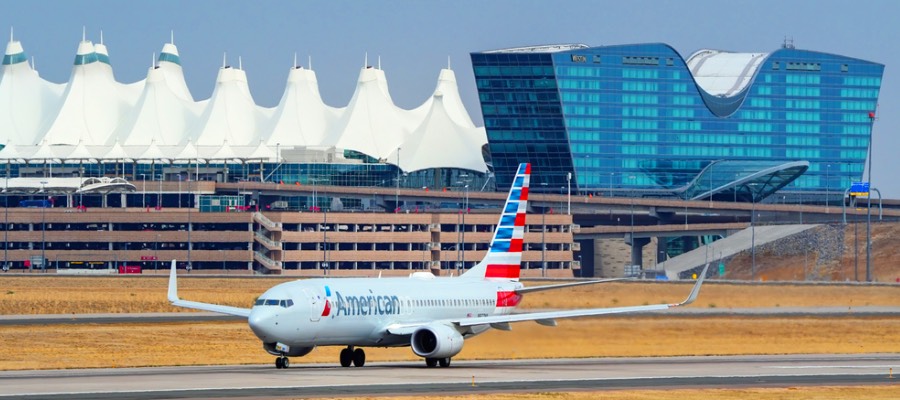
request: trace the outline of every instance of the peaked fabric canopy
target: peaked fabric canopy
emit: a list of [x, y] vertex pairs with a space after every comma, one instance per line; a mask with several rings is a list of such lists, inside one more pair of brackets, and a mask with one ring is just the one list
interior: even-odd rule
[[[10, 150], [6, 160], [103, 160], [194, 160], [199, 158], [272, 160], [278, 157], [273, 148], [303, 150], [286, 153], [295, 155], [327, 152], [340, 160], [347, 149], [384, 161], [397, 163], [392, 159], [398, 148], [416, 148], [416, 160], [401, 161], [402, 168], [460, 168], [484, 171], [481, 149], [485, 141], [484, 129], [475, 127], [462, 102], [453, 71], [446, 69], [440, 71], [433, 96], [414, 109], [405, 109], [394, 105], [384, 70], [367, 66], [360, 71], [355, 91], [348, 105], [342, 109], [325, 104], [321, 97], [315, 72], [295, 65], [289, 71], [282, 98], [275, 108], [263, 108], [254, 101], [243, 69], [224, 66], [219, 70], [214, 91], [209, 99], [195, 101], [185, 82], [179, 51], [173, 43], [166, 43], [143, 80], [127, 84], [116, 82], [107, 46], [84, 39], [79, 43], [69, 80], [65, 85], [46, 82], [30, 67], [20, 41], [9, 41], [0, 74], [0, 141], [16, 147], [19, 157]], [[327, 157], [307, 157], [306, 160], [323, 160]], [[442, 145], [439, 139], [453, 140]]]

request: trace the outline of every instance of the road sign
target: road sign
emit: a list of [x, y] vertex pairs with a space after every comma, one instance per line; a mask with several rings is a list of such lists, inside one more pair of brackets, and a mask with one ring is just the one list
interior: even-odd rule
[[850, 195], [853, 196], [864, 196], [864, 197], [869, 195], [870, 187], [870, 182], [852, 182], [850, 190]]

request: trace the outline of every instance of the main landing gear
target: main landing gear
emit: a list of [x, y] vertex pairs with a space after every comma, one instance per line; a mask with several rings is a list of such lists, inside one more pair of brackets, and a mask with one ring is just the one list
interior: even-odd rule
[[445, 358], [426, 358], [425, 361], [427, 367], [431, 368], [440, 365], [440, 367], [449, 367], [451, 363], [451, 357], [447, 357]]
[[275, 359], [275, 365], [277, 369], [288, 368], [290, 364], [288, 357], [282, 356]]
[[340, 363], [342, 367], [349, 367], [351, 364], [356, 367], [360, 367], [364, 366], [366, 360], [366, 356], [364, 351], [360, 348], [354, 349], [352, 345], [340, 351]]

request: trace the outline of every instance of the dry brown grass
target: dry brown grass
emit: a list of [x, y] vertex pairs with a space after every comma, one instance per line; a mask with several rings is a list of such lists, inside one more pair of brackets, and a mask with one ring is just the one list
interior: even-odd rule
[[[81, 313], [162, 312], [188, 311], [170, 306], [166, 299], [166, 279], [145, 277], [0, 277], [0, 314], [58, 314]], [[719, 307], [860, 306], [872, 305], [897, 306], [900, 298], [900, 286], [889, 287], [885, 286], [872, 287], [848, 285], [741, 285], [712, 283], [705, 284], [695, 307]], [[690, 290], [690, 283], [629, 282], [625, 283], [612, 283], [535, 293], [525, 296], [522, 308], [562, 308], [603, 307], [677, 302], [682, 300]], [[233, 278], [189, 278], [179, 280], [179, 294], [185, 299], [244, 307], [248, 307], [256, 297], [270, 287], [287, 279]], [[548, 282], [528, 282], [530, 286]]]
[[406, 400], [412, 398], [428, 400], [488, 399], [493, 400], [544, 400], [548, 399], [561, 400], [676, 400], [693, 399], [702, 400], [706, 399], [725, 400], [750, 399], [759, 400], [831, 400], [850, 399], [893, 400], [897, 399], [897, 387], [889, 385], [877, 386], [831, 387], [750, 388], [744, 389], [686, 389], [607, 391], [579, 392], [518, 393], [510, 394], [470, 394], [435, 396], [427, 396], [365, 397], [339, 398], [345, 400], [377, 399], [382, 400]]
[[[458, 359], [497, 359], [583, 357], [836, 353], [900, 353], [900, 320], [893, 318], [788, 319], [770, 318], [757, 319], [661, 317], [622, 317], [562, 321], [558, 328], [549, 328], [530, 323], [516, 324], [512, 332], [493, 331], [468, 341]], [[27, 369], [268, 363], [272, 361], [244, 322], [22, 326], [0, 326], [0, 369], [11, 370]], [[406, 360], [419, 362], [408, 348], [369, 348], [366, 353], [371, 361]], [[337, 363], [339, 347], [328, 347], [316, 350], [306, 357], [293, 359], [294, 364], [316, 362]]]

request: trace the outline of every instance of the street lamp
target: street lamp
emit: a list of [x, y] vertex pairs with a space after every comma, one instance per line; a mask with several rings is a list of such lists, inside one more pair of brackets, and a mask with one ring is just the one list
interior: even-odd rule
[[395, 203], [395, 213], [398, 213], [400, 210], [399, 196], [400, 180], [401, 169], [400, 164], [400, 152], [401, 148], [399, 145], [397, 148], [397, 175], [396, 180]]
[[610, 176], [609, 181], [609, 197], [612, 197], [612, 188], [614, 172], [610, 172], [609, 175]]
[[145, 173], [141, 173], [142, 187], [142, 208], [146, 208], [146, 186]]
[[868, 181], [870, 189], [867, 199], [867, 222], [866, 226], [867, 231], [866, 240], [867, 240], [866, 247], [867, 254], [866, 265], [866, 281], [871, 283], [872, 279], [871, 250], [872, 241], [871, 236], [871, 204], [872, 172], [872, 152], [874, 133], [875, 112], [869, 112], [868, 116], [869, 116], [871, 125], [870, 132], [868, 163]]
[[828, 213], [829, 205], [829, 176], [830, 164], [826, 164], [826, 178], [825, 182], [826, 194], [825, 201], [826, 209], [826, 213]]
[[9, 268], [8, 261], [8, 249], [9, 245], [8, 236], [9, 225], [8, 220], [8, 207], [9, 209], [8, 200], [8, 181], [9, 177], [7, 172], [7, 176], [5, 177], [4, 196], [4, 237], [4, 259], [3, 270], [7, 272]]
[[[45, 229], [46, 225], [45, 220], [45, 215], [46, 203], [42, 202], [41, 205], [42, 227], [42, 233], [41, 256], [41, 270], [44, 271], [46, 266], [45, 265], [45, 259], [46, 261], [45, 252]], [[45, 185], [49, 182], [45, 181], [41, 181], [41, 192], [44, 197], [45, 195]]]
[[571, 216], [571, 182], [572, 174], [571, 172], [567, 172], [567, 214]]

